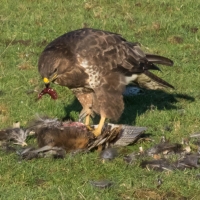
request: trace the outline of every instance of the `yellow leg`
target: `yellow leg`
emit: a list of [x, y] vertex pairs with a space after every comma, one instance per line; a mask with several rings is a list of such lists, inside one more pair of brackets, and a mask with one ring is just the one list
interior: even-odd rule
[[90, 121], [90, 115], [87, 115], [85, 119], [85, 125], [88, 126]]
[[96, 137], [100, 135], [101, 134], [102, 128], [104, 124], [106, 118], [101, 116], [101, 118], [97, 128], [93, 131], [93, 133]]

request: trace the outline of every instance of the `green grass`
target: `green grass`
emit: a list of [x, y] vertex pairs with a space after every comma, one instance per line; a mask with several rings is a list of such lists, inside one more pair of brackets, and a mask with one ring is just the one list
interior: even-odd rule
[[[81, 107], [68, 88], [53, 86], [57, 91], [60, 98], [56, 101], [51, 100], [48, 96], [44, 96], [41, 101], [36, 101], [37, 93], [26, 93], [35, 89], [42, 90], [43, 84], [37, 70], [37, 64], [39, 56], [46, 44], [66, 32], [86, 26], [110, 31], [122, 34], [127, 40], [140, 42], [145, 51], [166, 56], [174, 60], [174, 67], [162, 67], [164, 73], [157, 73], [177, 88], [166, 92], [150, 91], [140, 96], [125, 99], [126, 107], [120, 122], [140, 126], [146, 126], [154, 141], [159, 141], [160, 137], [164, 134], [173, 141], [180, 142], [182, 137], [186, 137], [190, 134], [199, 131], [200, 123], [199, 101], [200, 97], [199, 87], [200, 83], [200, 29], [199, 18], [200, 3], [190, 0], [186, 1], [172, 0], [161, 1], [157, 0], [152, 1], [102, 0], [78, 0], [74, 1], [48, 0], [39, 1], [23, 0], [19, 1], [7, 0], [2, 0], [0, 8], [0, 29], [1, 33], [0, 42], [0, 128], [9, 127], [14, 121], [20, 121], [23, 126], [38, 113], [60, 118], [69, 117], [76, 121]], [[19, 161], [17, 155], [0, 152], [0, 199], [106, 199], [198, 199], [199, 193], [199, 181], [195, 177], [200, 171], [199, 169], [195, 170], [178, 171], [171, 173], [160, 173], [139, 168], [138, 163], [127, 167], [121, 157], [111, 162], [103, 163], [99, 160], [97, 152], [73, 157], [68, 156], [63, 160], [53, 160], [48, 158], [28, 161]], [[112, 188], [104, 190], [95, 189], [87, 182], [91, 180], [100, 180], [109, 179], [115, 183]], [[124, 148], [127, 153], [137, 149], [141, 145], [147, 148], [153, 143], [145, 142]], [[158, 189], [156, 181], [159, 175], [164, 180], [163, 184]], [[172, 131], [166, 131], [165, 126], [170, 126]]]

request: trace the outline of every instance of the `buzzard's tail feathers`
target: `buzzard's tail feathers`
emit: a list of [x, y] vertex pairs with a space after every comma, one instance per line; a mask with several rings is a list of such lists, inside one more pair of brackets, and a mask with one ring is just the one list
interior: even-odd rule
[[158, 67], [152, 63], [151, 64], [147, 64], [147, 69], [150, 70], [156, 70], [161, 71], [159, 67]]
[[147, 69], [146, 71], [145, 69], [144, 74], [150, 78], [154, 81], [158, 83], [160, 85], [164, 87], [168, 87], [174, 89], [174, 87], [170, 84], [157, 76], [149, 71]]
[[165, 57], [157, 55], [151, 54], [146, 54], [146, 57], [148, 61], [156, 64], [160, 64], [168, 66], [173, 66], [173, 61]]
[[149, 70], [157, 70], [162, 71], [154, 64], [160, 64], [168, 66], [172, 66], [173, 65], [173, 61], [165, 57], [157, 55], [151, 54], [146, 54], [146, 58], [148, 61], [146, 64], [146, 69], [144, 69], [144, 72], [138, 76], [137, 81], [139, 85], [145, 88], [150, 89], [161, 89], [164, 87], [174, 88], [173, 86], [157, 76], [150, 72]]

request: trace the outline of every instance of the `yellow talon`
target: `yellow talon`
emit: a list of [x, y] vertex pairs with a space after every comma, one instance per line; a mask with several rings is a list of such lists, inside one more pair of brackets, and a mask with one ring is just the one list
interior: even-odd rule
[[86, 125], [86, 126], [89, 131], [93, 131], [95, 129], [90, 126], [91, 125]]
[[87, 115], [85, 121], [85, 125], [88, 126], [90, 121], [90, 115]]
[[92, 131], [92, 133], [96, 136], [94, 137], [98, 137], [101, 133], [101, 129], [99, 128], [97, 128]]
[[101, 118], [97, 128], [92, 131], [93, 134], [97, 137], [100, 135], [105, 121], [105, 117], [100, 116], [102, 117]]

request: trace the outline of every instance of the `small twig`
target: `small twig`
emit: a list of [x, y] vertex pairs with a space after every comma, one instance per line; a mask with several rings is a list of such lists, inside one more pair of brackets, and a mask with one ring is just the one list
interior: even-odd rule
[[62, 193], [59, 187], [58, 186], [58, 190], [60, 194], [62, 200], [64, 200], [63, 194]]
[[15, 35], [8, 45], [0, 55], [0, 58], [10, 46], [15, 39], [17, 35]]
[[86, 199], [80, 191], [78, 191], [79, 193], [82, 197], [82, 198], [86, 200]]

